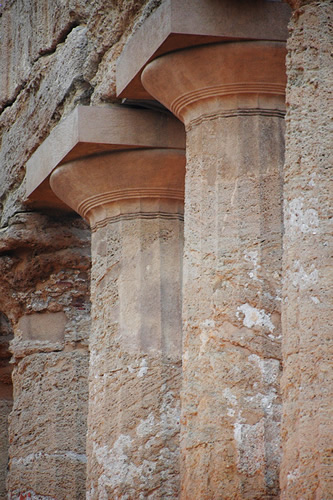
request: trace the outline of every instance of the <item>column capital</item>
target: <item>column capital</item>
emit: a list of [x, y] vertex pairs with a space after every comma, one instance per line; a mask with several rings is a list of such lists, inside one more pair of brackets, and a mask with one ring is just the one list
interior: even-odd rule
[[[35, 152], [27, 163], [26, 180], [26, 202], [30, 207], [40, 209], [53, 209], [70, 210], [74, 207], [72, 198], [67, 205], [54, 194], [50, 187], [50, 177], [55, 168], [67, 163], [67, 172], [69, 164], [84, 166], [75, 179], [71, 174], [71, 190], [75, 191], [82, 182], [81, 174], [85, 174], [85, 168], [93, 178], [95, 174], [94, 169], [106, 168], [106, 164], [112, 164], [116, 157], [109, 154], [117, 151], [136, 150], [136, 158], [140, 157], [139, 150], [158, 149], [169, 151], [178, 150], [178, 155], [184, 155], [185, 143], [185, 134], [183, 125], [170, 115], [142, 109], [129, 108], [124, 106], [115, 105], [108, 107], [99, 107], [79, 106], [53, 129], [51, 133]], [[164, 151], [163, 158], [167, 156]]]
[[142, 74], [142, 82], [148, 92], [161, 102], [186, 124], [201, 115], [233, 110], [265, 108], [270, 109], [283, 109], [286, 80], [285, 67], [285, 61], [286, 51], [284, 42], [256, 42], [218, 43], [176, 51], [159, 57], [148, 64]]
[[116, 152], [93, 156], [68, 162], [56, 168], [51, 175], [50, 184], [54, 193], [90, 223], [92, 230], [102, 226], [112, 220], [131, 219], [139, 216], [143, 218], [165, 217], [169, 218], [173, 216], [183, 218], [185, 164], [185, 157], [184, 150], [160, 149], [153, 149], [140, 149]]
[[199, 46], [219, 42], [255, 40], [268, 41], [286, 41], [288, 34], [288, 23], [291, 12], [290, 7], [284, 2], [260, 0], [230, 2], [230, 0], [211, 0], [203, 2], [202, 0], [164, 0], [161, 4], [145, 21], [129, 40], [125, 46], [118, 61], [116, 75], [117, 92], [118, 96], [132, 99], [151, 99], [149, 92], [141, 85], [140, 76], [147, 63], [164, 54], [190, 47]]

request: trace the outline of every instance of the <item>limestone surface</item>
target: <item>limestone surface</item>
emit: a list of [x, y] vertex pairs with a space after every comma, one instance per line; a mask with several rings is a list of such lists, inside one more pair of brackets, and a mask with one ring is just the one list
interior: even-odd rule
[[[90, 329], [89, 276], [90, 259], [89, 254], [90, 240], [86, 225], [77, 217], [68, 217], [61, 213], [43, 214], [27, 209], [23, 202], [25, 197], [25, 166], [27, 161], [57, 123], [79, 104], [106, 104], [115, 100], [115, 81], [114, 70], [117, 58], [128, 37], [160, 2], [143, 0], [87, 2], [83, 0], [44, 2], [37, 0], [5, 0], [0, 5], [0, 257], [0, 313], [8, 317], [15, 334], [12, 349], [14, 365], [14, 396], [19, 397], [14, 406], [10, 427], [10, 470], [7, 484], [13, 497], [29, 493], [32, 497], [49, 496], [56, 498], [84, 498], [85, 481], [84, 464], [85, 445], [81, 439], [73, 451], [65, 446], [66, 436], [71, 429], [66, 423], [62, 426], [61, 412], [70, 417], [67, 404], [76, 416], [78, 407], [82, 412], [78, 421], [79, 432], [85, 435], [85, 401], [88, 388], [87, 349]], [[46, 438], [41, 450], [37, 426], [31, 428], [32, 434], [25, 432], [20, 404], [33, 407], [38, 385], [33, 385], [38, 366], [51, 371], [44, 373], [50, 392], [38, 394], [34, 411], [29, 413], [29, 419], [39, 418], [39, 412], [45, 412], [45, 418], [59, 426], [57, 452], [52, 445], [48, 451]], [[67, 373], [79, 370], [78, 379], [71, 388], [66, 386], [66, 379], [59, 380], [52, 363], [59, 355], [66, 356]], [[24, 384], [19, 396], [15, 387], [21, 386], [23, 365], [32, 379]], [[5, 489], [4, 483], [7, 472], [7, 457], [1, 463], [1, 492]], [[39, 453], [46, 453], [48, 466], [41, 470], [42, 457]], [[67, 478], [69, 490], [65, 491], [65, 481], [58, 490], [61, 475]], [[16, 426], [20, 428], [20, 439], [15, 438]], [[56, 478], [49, 483], [48, 477], [56, 471]], [[56, 393], [59, 393], [59, 405], [55, 409]], [[79, 460], [72, 456], [71, 452], [79, 454]], [[67, 391], [73, 396], [69, 399], [65, 396]], [[53, 387], [51, 381], [60, 387]]]
[[92, 322], [94, 326], [90, 344], [89, 406], [87, 448], [88, 461], [87, 480], [87, 494], [89, 499], [128, 498], [175, 499], [179, 494], [179, 445], [181, 364], [180, 277], [183, 224], [182, 220], [150, 217], [146, 220], [138, 214], [134, 219], [110, 223], [94, 231], [92, 238], [92, 304]]
[[333, 71], [331, 61], [333, 8], [330, 1], [309, 2], [293, 2], [293, 7], [298, 7], [291, 20], [287, 62], [288, 83], [287, 94], [285, 183], [284, 188], [284, 218], [285, 222], [284, 249], [284, 280], [282, 312], [283, 338], [283, 359], [284, 369], [282, 381], [283, 395], [283, 456], [281, 474], [281, 498], [327, 499], [331, 497], [333, 489], [332, 474], [332, 353], [332, 223], [331, 218], [333, 186], [332, 181], [332, 108], [331, 104]]
[[87, 377], [89, 356], [85, 350], [76, 352], [36, 353], [27, 356], [15, 367], [13, 375], [14, 389], [14, 404], [10, 419], [9, 441], [10, 445], [10, 473], [8, 479], [8, 485], [12, 499], [30, 490], [56, 499], [85, 498], [85, 473], [86, 463], [85, 446], [87, 403]]
[[[157, 87], [174, 93], [172, 111], [187, 124], [187, 155], [183, 300], [180, 296], [183, 235], [183, 217], [114, 217], [93, 227], [92, 314], [90, 310], [90, 229], [79, 216], [58, 211], [39, 212], [24, 204], [26, 162], [59, 122], [78, 105], [108, 106], [122, 101], [116, 97], [115, 67], [128, 39], [164, 0], [2, 0], [0, 4], [0, 499], [67, 500], [118, 500], [169, 499], [204, 500], [233, 499], [330, 500], [332, 496], [332, 265], [332, 221], [331, 126], [333, 9], [331, 0], [287, 0], [294, 10], [289, 26], [286, 136], [284, 129], [283, 98], [250, 97], [244, 90], [247, 84], [262, 83], [257, 72], [253, 70], [241, 90], [243, 97], [225, 98], [230, 104], [221, 105], [221, 95], [227, 96], [233, 81], [222, 80], [228, 73], [216, 57], [209, 60], [199, 54], [192, 67], [210, 80], [199, 89], [181, 64], [168, 69]], [[227, 67], [241, 72], [249, 66], [248, 56], [235, 65], [232, 56]], [[172, 80], [182, 76], [185, 87], [179, 96]], [[266, 89], [271, 93], [285, 84], [272, 79]], [[183, 345], [180, 332], [181, 299], [183, 303]], [[286, 159], [283, 173], [283, 145], [286, 137]], [[215, 0], [199, 3], [214, 6]]]
[[6, 480], [8, 460], [8, 420], [9, 414], [12, 408], [12, 381], [11, 377], [12, 367], [10, 364], [10, 359], [11, 355], [9, 351], [9, 344], [13, 337], [13, 332], [9, 319], [2, 313], [0, 313], [0, 499], [6, 499]]
[[281, 396], [280, 392], [281, 346], [282, 208], [282, 184], [284, 153], [284, 121], [285, 47], [280, 43], [241, 42], [198, 47], [169, 53], [149, 63], [143, 72], [142, 81], [146, 88], [184, 121], [187, 134], [185, 192], [185, 238], [183, 272], [183, 375], [181, 405], [181, 499], [254, 498], [279, 498], [279, 488]]
[[[1, 366], [1, 423], [4, 434], [1, 443], [4, 448], [6, 442], [6, 428], [9, 435], [9, 473], [7, 479], [8, 492], [12, 498], [19, 498], [21, 494], [47, 495], [53, 498], [66, 498], [69, 490], [73, 498], [82, 498], [85, 490], [85, 441], [87, 410], [88, 372], [88, 341], [90, 330], [89, 273], [90, 261], [90, 236], [85, 223], [75, 216], [63, 216], [64, 224], [60, 224], [56, 217], [31, 213], [21, 213], [11, 218], [8, 225], [1, 230], [0, 263], [2, 282], [0, 301], [0, 310], [8, 312], [8, 319], [2, 312], [1, 321], [2, 337], [5, 341], [3, 353], [8, 362], [11, 350], [13, 371], [12, 376], [14, 401], [8, 424], [8, 413], [12, 405], [8, 388], [6, 394], [2, 391], [11, 373]], [[3, 448], [1, 454], [1, 487], [4, 492], [8, 461]]]
[[182, 436], [181, 445], [183, 474], [182, 493], [184, 499], [253, 498], [279, 498], [280, 425], [281, 403], [279, 384], [281, 372], [281, 326], [280, 322], [281, 278], [281, 182], [283, 159], [283, 119], [271, 117], [236, 117], [226, 118], [217, 116], [200, 122], [188, 131], [187, 167], [185, 212], [186, 216], [185, 233], [183, 308], [184, 333], [182, 412]]

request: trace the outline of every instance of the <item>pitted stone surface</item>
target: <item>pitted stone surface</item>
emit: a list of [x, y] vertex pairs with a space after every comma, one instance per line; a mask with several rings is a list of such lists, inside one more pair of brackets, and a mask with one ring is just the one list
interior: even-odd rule
[[10, 473], [8, 477], [8, 485], [13, 499], [19, 492], [23, 493], [30, 489], [39, 494], [61, 500], [67, 499], [69, 494], [74, 498], [83, 498], [85, 491], [85, 470], [86, 466], [85, 443], [88, 388], [87, 384], [88, 356], [86, 352], [60, 353], [39, 353], [26, 356], [15, 368], [13, 376], [14, 386], [14, 404], [10, 419], [9, 439], [10, 443]]
[[156, 218], [143, 220], [138, 213], [136, 218], [107, 224], [92, 233], [92, 304], [93, 331], [90, 346], [90, 383], [87, 449], [88, 461], [87, 479], [88, 483], [87, 494], [89, 499], [128, 498], [173, 499], [179, 496], [179, 451], [181, 359], [180, 302], [180, 267], [182, 255], [182, 221]]
[[[85, 441], [87, 410], [88, 372], [88, 340], [90, 329], [90, 311], [89, 296], [90, 236], [85, 223], [77, 217], [64, 217], [61, 224], [55, 217], [31, 213], [23, 213], [11, 218], [9, 225], [1, 230], [0, 256], [1, 280], [0, 308], [8, 313], [15, 335], [10, 344], [14, 365], [13, 375], [14, 402], [9, 421], [9, 471], [7, 479], [8, 492], [14, 499], [31, 492], [31, 498], [48, 497], [66, 499], [68, 492], [74, 497], [84, 496], [85, 486]], [[4, 469], [7, 473], [7, 463], [3, 463]]]
[[0, 498], [5, 500], [6, 496], [6, 480], [8, 461], [8, 417], [11, 411], [12, 407], [12, 399], [3, 398], [3, 396], [0, 392], [0, 434], [1, 438], [0, 443]]
[[282, 428], [283, 452], [281, 475], [281, 498], [323, 499], [330, 498], [333, 490], [332, 473], [332, 389], [333, 385], [331, 364], [332, 356], [332, 231], [331, 212], [333, 190], [331, 168], [332, 108], [329, 103], [332, 98], [332, 81], [333, 75], [331, 58], [333, 7], [330, 1], [311, 2], [289, 2], [299, 8], [293, 15], [290, 25], [290, 36], [288, 44], [287, 71], [288, 75], [286, 129], [286, 149], [284, 203], [285, 232], [284, 239], [284, 281], [282, 310], [284, 371], [282, 380], [283, 398], [283, 424]]
[[[282, 180], [265, 172], [267, 158], [259, 161], [261, 175], [257, 179], [244, 168], [237, 183], [230, 168], [238, 149], [231, 136], [239, 132], [237, 117], [220, 117], [212, 123], [191, 122], [188, 155], [200, 178], [198, 185], [189, 170], [186, 240], [186, 285], [191, 302], [186, 298], [185, 381], [183, 420], [190, 432], [182, 441], [190, 472], [199, 471], [197, 482], [186, 476], [189, 500], [223, 498], [277, 498], [278, 491], [280, 395], [279, 380], [281, 367], [279, 314], [282, 297], [284, 374], [283, 381], [284, 414], [282, 436], [284, 450], [281, 477], [282, 499], [326, 500], [331, 497], [331, 386], [329, 366], [331, 265], [328, 252], [332, 245], [328, 211], [332, 190], [329, 186], [330, 90], [332, 3], [328, 0], [288, 0], [296, 10], [289, 28], [287, 146], [285, 177], [284, 294], [279, 291], [281, 247], [275, 238], [276, 203]], [[11, 419], [11, 471], [8, 479], [10, 499], [58, 500], [85, 496], [84, 416], [87, 394], [87, 350], [89, 330], [89, 264], [87, 228], [59, 214], [45, 218], [36, 213], [23, 213], [25, 163], [57, 123], [78, 104], [106, 105], [116, 100], [114, 67], [127, 39], [162, 1], [75, 0], [46, 2], [38, 0], [3, 0], [0, 9], [0, 219], [0, 310], [16, 328], [13, 343], [15, 404]], [[96, 421], [87, 450], [94, 458], [87, 497], [94, 498], [136, 498], [139, 487], [148, 498], [177, 498], [179, 467], [178, 434], [180, 361], [145, 351], [141, 353], [130, 343], [116, 355], [113, 350], [119, 343], [117, 326], [107, 302], [118, 305], [119, 248], [121, 231], [113, 231], [111, 236], [102, 236], [95, 256], [94, 299], [97, 303], [93, 313], [98, 325], [94, 334], [92, 356], [95, 366], [89, 375], [96, 388], [93, 398], [104, 410], [91, 409], [91, 419]], [[17, 324], [21, 317], [59, 313], [67, 318], [63, 340], [23, 339]], [[5, 495], [6, 447], [0, 439], [0, 497]], [[6, 396], [0, 404], [0, 433], [5, 436], [7, 416], [12, 404]], [[262, 127], [258, 151], [265, 151], [272, 128]], [[114, 423], [107, 418], [112, 409], [123, 409]], [[260, 117], [247, 125], [247, 131], [260, 129]], [[133, 276], [128, 272], [124, 289], [132, 292]], [[204, 161], [199, 160], [203, 143], [207, 143]], [[249, 144], [242, 145], [247, 166]], [[138, 421], [128, 426], [132, 409]], [[163, 241], [170, 233], [163, 228], [160, 235]], [[104, 357], [109, 366], [96, 368]], [[7, 370], [0, 375], [8, 382], [10, 374]], [[280, 125], [272, 132], [282, 137]], [[74, 421], [73, 404], [80, 414]], [[143, 266], [140, 280], [148, 276]], [[20, 405], [29, 417], [26, 423]], [[204, 431], [197, 433], [197, 422]]]
[[279, 385], [281, 370], [281, 337], [280, 314], [281, 292], [281, 188], [283, 157], [283, 118], [261, 116], [258, 109], [258, 117], [211, 117], [190, 128], [187, 134], [187, 168], [185, 202], [185, 233], [183, 315], [184, 326], [181, 454], [182, 458], [182, 499], [252, 498], [279, 498], [280, 426], [281, 400]]
[[13, 392], [11, 375], [12, 369], [12, 365], [10, 365], [10, 359], [11, 355], [9, 351], [9, 344], [13, 337], [12, 325], [6, 315], [0, 312], [0, 438], [0, 499], [6, 499], [6, 481], [8, 461], [8, 417], [12, 407], [12, 392]]

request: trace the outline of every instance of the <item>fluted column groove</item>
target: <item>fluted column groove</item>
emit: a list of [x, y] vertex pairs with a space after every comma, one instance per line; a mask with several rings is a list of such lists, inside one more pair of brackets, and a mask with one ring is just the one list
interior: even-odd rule
[[282, 171], [284, 151], [284, 93], [285, 79], [284, 64], [285, 50], [283, 44], [246, 42], [217, 44], [170, 53], [148, 63], [141, 79], [147, 91], [174, 112], [185, 124], [187, 135], [185, 197], [185, 233], [183, 289], [183, 365], [181, 451], [182, 482], [181, 499], [260, 498], [279, 498], [280, 426], [281, 398], [279, 385], [281, 370], [281, 326], [280, 322], [282, 223]]

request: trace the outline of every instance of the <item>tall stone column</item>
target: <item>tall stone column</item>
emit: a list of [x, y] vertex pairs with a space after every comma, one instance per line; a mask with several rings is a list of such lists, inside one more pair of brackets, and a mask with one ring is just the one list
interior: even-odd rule
[[332, 225], [330, 214], [332, 203], [332, 175], [330, 171], [332, 151], [332, 108], [330, 104], [332, 89], [332, 63], [331, 59], [333, 7], [330, 1], [289, 1], [295, 10], [290, 23], [290, 37], [288, 41], [287, 71], [288, 79], [287, 92], [286, 149], [284, 199], [285, 232], [284, 241], [284, 283], [282, 308], [284, 373], [282, 381], [283, 397], [283, 457], [281, 471], [282, 499], [299, 498], [306, 500], [331, 498], [333, 490], [332, 473], [332, 389], [333, 385], [331, 361], [332, 357]]
[[[183, 210], [185, 157], [183, 150], [155, 149], [115, 152], [84, 158], [59, 166], [51, 176], [51, 187], [58, 196], [90, 222], [92, 233], [92, 337], [90, 343], [90, 385], [87, 448], [88, 460], [87, 499], [128, 498], [175, 499], [179, 493], [179, 392], [181, 372], [181, 270], [183, 247]], [[157, 136], [160, 131], [156, 129], [152, 134]]]
[[280, 322], [282, 219], [282, 171], [284, 151], [284, 126], [285, 50], [283, 42], [243, 42], [206, 45], [163, 55], [148, 64], [142, 74], [142, 82], [148, 92], [164, 104], [185, 123], [187, 135], [185, 197], [185, 237], [183, 303], [183, 370], [181, 443], [182, 477], [181, 499], [256, 498], [279, 498], [280, 420], [281, 327]]
[[[88, 344], [90, 329], [89, 273], [90, 263], [90, 235], [86, 224], [75, 214], [60, 217], [43, 215], [37, 212], [24, 212], [14, 215], [8, 227], [2, 230], [0, 250], [3, 254], [0, 273], [3, 278], [2, 308], [10, 313], [8, 320], [0, 314], [0, 327], [9, 333], [9, 325], [13, 325], [14, 338], [10, 341], [13, 393], [13, 400], [8, 427], [9, 457], [7, 480], [7, 497], [13, 500], [28, 498], [64, 500], [70, 498], [85, 498], [86, 454], [85, 436], [87, 428], [89, 355]], [[6, 434], [2, 433], [0, 440], [2, 449]]]

